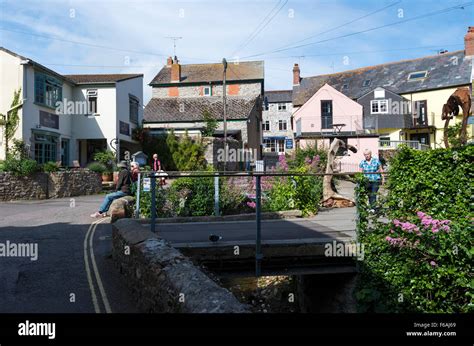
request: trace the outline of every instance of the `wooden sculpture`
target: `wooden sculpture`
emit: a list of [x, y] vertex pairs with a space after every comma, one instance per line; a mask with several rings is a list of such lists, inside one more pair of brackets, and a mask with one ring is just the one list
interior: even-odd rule
[[[322, 205], [325, 207], [350, 207], [355, 205], [355, 201], [347, 197], [341, 195], [334, 191], [332, 184], [332, 175], [325, 175], [323, 179], [323, 196]], [[330, 174], [335, 172], [334, 162], [339, 148], [342, 148], [350, 150], [353, 152], [357, 152], [357, 148], [351, 145], [346, 145], [341, 139], [334, 138], [333, 142], [332, 142], [328, 153], [327, 160], [326, 173]]]
[[444, 131], [444, 143], [446, 148], [449, 148], [449, 143], [447, 133], [448, 133], [449, 123], [451, 119], [459, 114], [459, 107], [461, 107], [463, 114], [462, 124], [459, 136], [460, 136], [461, 144], [466, 144], [467, 140], [466, 131], [467, 133], [467, 123], [471, 106], [471, 98], [469, 93], [469, 89], [465, 88], [459, 88], [448, 98], [447, 103], [443, 105], [442, 112], [442, 120], [445, 120]]

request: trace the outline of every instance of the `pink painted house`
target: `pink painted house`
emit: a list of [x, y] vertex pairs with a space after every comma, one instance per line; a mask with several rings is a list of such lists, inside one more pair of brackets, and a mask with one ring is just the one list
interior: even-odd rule
[[[358, 171], [358, 165], [363, 158], [363, 151], [366, 149], [372, 150], [373, 156], [378, 157], [378, 148], [379, 136], [376, 134], [369, 134], [364, 131], [363, 126], [363, 107], [359, 104], [327, 84], [324, 84], [305, 102], [300, 107], [296, 107], [293, 116], [293, 127], [295, 130], [295, 141], [296, 147], [303, 147], [316, 144], [320, 148], [329, 148], [330, 144], [334, 138], [338, 138], [356, 147], [358, 151], [355, 154], [350, 151], [346, 153], [341, 152], [341, 156], [337, 157], [340, 172], [353, 172]], [[299, 74], [293, 81], [299, 81]]]

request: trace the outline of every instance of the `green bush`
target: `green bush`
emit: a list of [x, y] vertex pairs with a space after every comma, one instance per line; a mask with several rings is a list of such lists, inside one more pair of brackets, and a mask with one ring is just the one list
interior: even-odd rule
[[0, 161], [0, 172], [1, 172], [5, 171], [4, 166], [4, 161], [2, 161], [4, 160]]
[[394, 219], [390, 224], [378, 227], [372, 232], [367, 233], [362, 236], [364, 247], [364, 260], [360, 267], [360, 277], [359, 290], [356, 295], [359, 303], [359, 309], [364, 312], [416, 312], [439, 313], [473, 312], [474, 285], [472, 258], [474, 251], [470, 234], [466, 229], [448, 220], [439, 220], [419, 211], [417, 217], [411, 215], [405, 220]]
[[42, 168], [44, 172], [48, 173], [55, 172], [59, 170], [59, 168], [56, 162], [50, 161], [42, 165]]
[[389, 192], [386, 200], [381, 200], [382, 210], [391, 222], [383, 223], [374, 218], [371, 229], [367, 229], [371, 217], [367, 212], [367, 192], [361, 176], [357, 178], [359, 185], [356, 191], [359, 218], [358, 229], [359, 241], [364, 245], [364, 260], [359, 264], [360, 276], [356, 297], [361, 311], [390, 312], [420, 312], [439, 313], [470, 312], [474, 311], [472, 301], [474, 289], [474, 279], [472, 264], [472, 258], [474, 251], [471, 233], [471, 220], [470, 201], [472, 194], [472, 169], [473, 145], [452, 149], [438, 149], [427, 151], [418, 151], [405, 147], [400, 149], [391, 161], [388, 183]]
[[106, 166], [103, 164], [99, 162], [92, 162], [86, 167], [90, 170], [94, 172], [99, 173], [101, 174], [106, 172], [107, 170]]
[[31, 159], [17, 159], [13, 157], [8, 154], [8, 156], [4, 163], [4, 170], [13, 174], [17, 176], [27, 176], [32, 174], [38, 171], [38, 165], [36, 161]]
[[407, 147], [401, 148], [391, 161], [388, 182], [389, 193], [387, 203], [390, 218], [397, 218], [409, 215], [414, 211], [423, 211], [437, 218], [448, 218], [455, 222], [459, 222], [467, 226], [469, 221], [471, 197], [473, 193], [472, 188], [472, 181], [474, 174], [474, 168], [472, 164], [474, 157], [474, 145], [468, 145], [463, 147], [448, 149], [439, 149], [424, 151], [415, 150]]
[[113, 172], [116, 166], [115, 163], [116, 157], [115, 155], [112, 151], [108, 150], [107, 151], [103, 151], [97, 152], [94, 154], [93, 159], [99, 163], [100, 163], [105, 167], [105, 171], [103, 172], [109, 173]]
[[9, 151], [3, 164], [3, 168], [6, 172], [10, 172], [17, 176], [27, 176], [32, 174], [38, 171], [39, 166], [35, 160], [29, 159], [27, 150], [25, 145], [23, 141], [17, 140], [13, 140], [13, 147]]

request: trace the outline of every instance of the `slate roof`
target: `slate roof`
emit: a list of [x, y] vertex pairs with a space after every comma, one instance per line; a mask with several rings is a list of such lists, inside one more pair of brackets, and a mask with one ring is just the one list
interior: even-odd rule
[[75, 75], [66, 75], [64, 76], [72, 80], [77, 84], [106, 84], [115, 83], [121, 81], [138, 77], [143, 77], [143, 74], [77, 74]]
[[[189, 64], [181, 65], [181, 79], [180, 83], [184, 84], [189, 83], [218, 82], [222, 82], [223, 78], [223, 65], [220, 63], [214, 63], [210, 64]], [[264, 80], [264, 61], [250, 61], [248, 62], [240, 62], [237, 64], [230, 62], [228, 64], [226, 79], [228, 81], [259, 80]], [[171, 68], [168, 66], [164, 66], [148, 85], [171, 84]]]
[[[338, 73], [301, 78], [300, 85], [293, 88], [293, 102], [294, 106], [300, 106], [316, 93], [320, 87], [327, 83], [350, 98], [356, 99], [377, 87], [383, 87], [398, 94], [470, 84], [471, 71], [473, 58], [464, 56], [464, 50], [409, 60], [405, 60], [351, 70]], [[409, 73], [428, 70], [426, 79], [408, 81]], [[370, 85], [363, 87], [365, 80], [370, 80]], [[343, 88], [345, 83], [348, 88]]]
[[292, 95], [293, 91], [291, 90], [275, 90], [273, 91], [265, 91], [264, 97], [266, 97], [268, 103], [292, 102]]
[[[152, 98], [145, 107], [144, 114], [144, 122], [149, 123], [158, 122], [203, 121], [203, 113], [206, 109], [216, 119], [223, 120], [223, 104], [222, 97], [216, 96], [212, 97], [186, 97]], [[259, 96], [254, 97], [227, 96], [227, 119], [247, 119], [253, 111], [257, 109]]]

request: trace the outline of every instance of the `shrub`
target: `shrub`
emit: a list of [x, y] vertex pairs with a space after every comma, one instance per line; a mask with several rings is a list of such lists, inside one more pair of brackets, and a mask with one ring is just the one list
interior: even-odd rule
[[104, 172], [110, 173], [114, 171], [116, 158], [114, 153], [112, 151], [108, 150], [106, 151], [96, 152], [93, 157], [94, 160], [100, 163], [105, 167], [105, 171]]
[[103, 173], [107, 171], [107, 169], [102, 163], [98, 162], [92, 162], [87, 166], [89, 170], [93, 171], [94, 172], [102, 174]]
[[449, 219], [455, 222], [461, 222], [467, 227], [469, 221], [471, 196], [473, 195], [471, 182], [474, 171], [472, 163], [474, 155], [474, 145], [468, 145], [463, 147], [448, 149], [437, 149], [425, 151], [414, 150], [407, 147], [401, 148], [391, 161], [388, 182], [389, 193], [387, 203], [390, 219], [398, 218], [410, 215], [412, 211], [424, 211], [436, 218]]
[[48, 173], [55, 172], [59, 170], [59, 168], [56, 162], [50, 161], [42, 165], [42, 168], [44, 172]]
[[13, 174], [17, 176], [27, 176], [32, 174], [38, 171], [38, 165], [36, 161], [31, 159], [17, 159], [8, 154], [8, 156], [4, 163], [4, 170]]
[[1, 172], [5, 171], [4, 166], [4, 161], [0, 161], [0, 172]]
[[318, 168], [318, 171], [324, 171], [326, 166], [327, 158], [327, 150], [318, 148], [316, 144], [312, 146], [308, 146], [302, 149], [300, 148], [296, 149], [288, 158], [288, 164], [290, 168], [296, 168], [301, 167], [311, 161], [312, 164]]
[[439, 313], [472, 312], [474, 307], [471, 302], [473, 297], [472, 245], [469, 233], [462, 227], [453, 223], [449, 220], [439, 220], [419, 211], [416, 217], [410, 216], [405, 220], [396, 220], [385, 226], [380, 226], [372, 232], [365, 234], [362, 238], [364, 245], [364, 260], [360, 268], [360, 290], [356, 293], [361, 311], [392, 312], [420, 312]]
[[17, 176], [26, 176], [30, 175], [34, 173], [38, 170], [38, 165], [35, 160], [29, 159], [28, 155], [28, 151], [23, 141], [18, 140], [14, 140], [14, 144], [6, 156], [6, 160], [4, 161], [3, 168], [5, 171], [10, 172]]
[[360, 278], [356, 295], [361, 311], [394, 312], [424, 312], [437, 313], [470, 312], [474, 311], [472, 303], [473, 294], [472, 247], [470, 208], [472, 167], [473, 145], [451, 149], [438, 149], [427, 151], [417, 151], [406, 147], [400, 148], [397, 154], [392, 158], [388, 181], [389, 192], [386, 200], [381, 200], [388, 219], [393, 221], [387, 224], [373, 220], [373, 226], [371, 230], [366, 229], [370, 217], [367, 213], [367, 193], [362, 176], [357, 177], [359, 185], [356, 191], [359, 218], [358, 229], [359, 240], [364, 246], [364, 260], [360, 265]]

